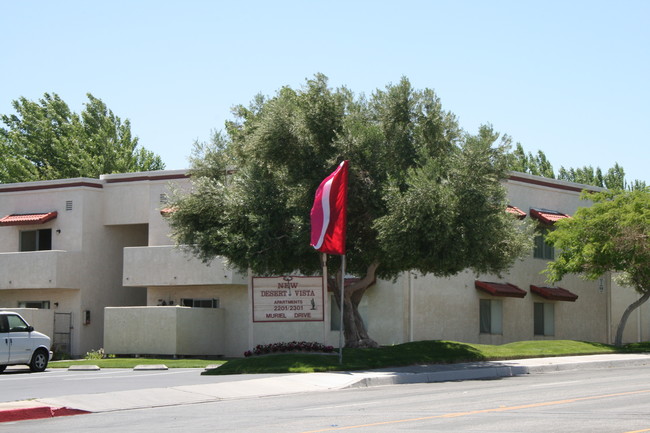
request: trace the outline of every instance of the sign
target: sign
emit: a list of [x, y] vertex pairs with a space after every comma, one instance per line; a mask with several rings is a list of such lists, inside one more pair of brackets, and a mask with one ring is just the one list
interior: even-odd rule
[[254, 277], [252, 284], [253, 297], [252, 301], [254, 322], [282, 322], [305, 321], [324, 321], [324, 294], [322, 277], [286, 276], [279, 277]]

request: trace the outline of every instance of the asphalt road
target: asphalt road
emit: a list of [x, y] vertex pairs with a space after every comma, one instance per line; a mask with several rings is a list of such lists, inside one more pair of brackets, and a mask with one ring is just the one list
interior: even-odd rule
[[229, 400], [210, 403], [94, 414], [3, 424], [0, 428], [13, 433], [46, 430], [53, 433], [87, 430], [95, 432], [195, 432], [263, 432], [268, 433], [349, 431], [356, 432], [549, 432], [631, 433], [650, 432], [650, 367], [635, 367], [568, 371], [495, 380], [388, 386], [301, 394], [297, 395]]
[[0, 375], [0, 402], [5, 402], [43, 398], [48, 398], [79, 394], [112, 392], [154, 388], [160, 388], [221, 382], [230, 382], [265, 377], [270, 375], [201, 376], [202, 369], [171, 369], [164, 371], [134, 371], [130, 369], [106, 369], [98, 371], [69, 371], [65, 369], [50, 368], [42, 373], [30, 373], [28, 367], [12, 366]]

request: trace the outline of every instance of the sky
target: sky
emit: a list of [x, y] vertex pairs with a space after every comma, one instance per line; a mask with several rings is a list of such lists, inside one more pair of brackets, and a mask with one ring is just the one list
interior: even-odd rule
[[257, 93], [272, 96], [283, 86], [299, 88], [316, 73], [326, 74], [332, 87], [346, 86], [356, 94], [369, 94], [407, 76], [415, 89], [433, 88], [445, 109], [456, 115], [462, 128], [474, 134], [483, 123], [521, 143], [527, 152], [543, 151], [554, 167], [600, 167], [605, 171], [617, 162], [625, 169], [627, 181], [638, 179], [650, 184], [648, 169], [650, 150], [650, 0], [533, 1], [407, 0], [198, 1], [132, 0], [90, 1], [0, 0], [0, 114], [13, 114], [12, 101], [22, 97], [36, 101], [46, 93], [57, 93], [76, 113], [81, 112], [90, 92], [123, 120], [128, 118], [141, 146], [161, 156], [168, 169], [185, 169], [195, 141], [208, 141], [213, 131], [223, 130], [234, 105], [248, 105]]

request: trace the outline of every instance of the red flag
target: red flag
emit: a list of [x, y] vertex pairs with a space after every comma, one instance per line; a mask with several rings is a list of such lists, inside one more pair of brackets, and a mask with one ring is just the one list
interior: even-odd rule
[[347, 216], [348, 160], [341, 163], [335, 171], [322, 181], [315, 194], [315, 198], [311, 213], [311, 245], [317, 250], [324, 253], [338, 255], [345, 255], [345, 249]]

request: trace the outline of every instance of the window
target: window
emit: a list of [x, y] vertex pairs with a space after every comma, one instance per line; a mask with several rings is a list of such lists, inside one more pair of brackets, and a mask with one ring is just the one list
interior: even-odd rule
[[554, 260], [554, 249], [551, 245], [546, 242], [547, 229], [543, 229], [535, 236], [534, 243], [534, 258], [537, 258], [550, 260]]
[[19, 301], [18, 304], [18, 308], [24, 308], [45, 309], [50, 309], [50, 301]]
[[201, 308], [219, 308], [219, 299], [211, 298], [213, 299], [205, 299], [185, 298], [181, 298], [181, 305], [186, 307]]
[[28, 332], [29, 327], [19, 316], [13, 315], [7, 315], [7, 317], [9, 332]]
[[485, 334], [502, 334], [502, 300], [480, 299], [480, 333]]
[[545, 336], [554, 336], [554, 304], [548, 303], [534, 303], [534, 335]]
[[52, 229], [42, 229], [38, 230], [20, 231], [20, 251], [31, 251], [52, 250]]

